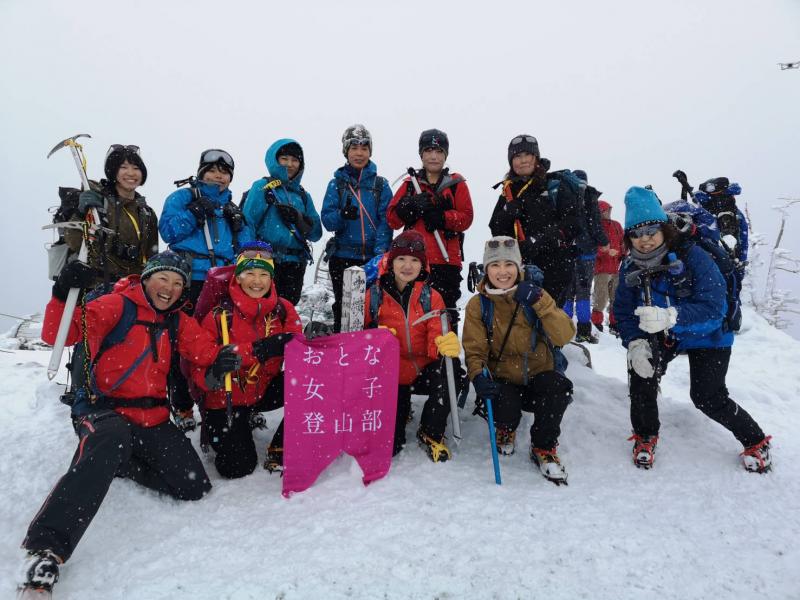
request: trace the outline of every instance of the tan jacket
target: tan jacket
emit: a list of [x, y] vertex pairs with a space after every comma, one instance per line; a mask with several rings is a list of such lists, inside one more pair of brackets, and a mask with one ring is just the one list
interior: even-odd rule
[[[529, 377], [554, 368], [553, 356], [540, 330], [534, 351], [531, 347], [531, 327], [522, 308], [518, 310], [500, 362], [496, 360], [517, 303], [513, 297], [513, 292], [501, 295], [492, 295], [485, 293], [485, 281], [478, 285], [479, 292], [494, 302], [493, 329], [491, 352], [486, 328], [481, 317], [481, 303], [479, 295], [472, 296], [467, 305], [462, 341], [465, 353], [465, 359], [470, 379], [481, 373], [484, 366], [488, 366], [493, 378], [524, 386]], [[544, 331], [554, 346], [563, 346], [574, 337], [576, 329], [572, 321], [547, 292], [543, 290], [542, 297], [532, 306], [541, 321]]]

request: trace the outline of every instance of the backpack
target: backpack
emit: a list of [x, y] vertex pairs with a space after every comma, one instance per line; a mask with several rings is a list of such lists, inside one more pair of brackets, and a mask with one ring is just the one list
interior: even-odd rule
[[[206, 279], [195, 306], [194, 317], [200, 324], [207, 314], [212, 311], [215, 307], [220, 306], [230, 312], [233, 307], [228, 290], [231, 279], [235, 271], [235, 265], [226, 265], [209, 269]], [[283, 326], [287, 317], [287, 310], [282, 300], [279, 297], [271, 316], [277, 316]]]
[[[51, 208], [53, 214], [52, 223], [57, 224], [79, 219], [83, 221], [83, 216], [79, 210], [79, 197], [83, 190], [79, 188], [65, 187], [59, 186], [58, 193], [60, 201], [59, 206]], [[64, 229], [57, 229], [58, 239], [48, 247], [48, 277], [54, 281], [75, 253], [71, 251], [64, 238]], [[91, 189], [102, 193], [102, 189], [99, 183], [90, 180], [89, 184]]]
[[578, 236], [577, 241], [579, 249], [582, 253], [590, 254], [594, 257], [601, 240], [605, 238], [605, 234], [602, 227], [600, 211], [598, 201], [601, 194], [596, 189], [582, 181], [582, 183], [577, 205], [578, 222], [581, 232]]
[[[370, 300], [369, 309], [370, 321], [377, 326], [378, 322], [378, 312], [383, 300], [383, 291], [378, 281], [376, 281], [369, 287], [370, 293]], [[424, 313], [431, 312], [431, 286], [427, 283], [423, 283], [420, 296], [420, 303]]]

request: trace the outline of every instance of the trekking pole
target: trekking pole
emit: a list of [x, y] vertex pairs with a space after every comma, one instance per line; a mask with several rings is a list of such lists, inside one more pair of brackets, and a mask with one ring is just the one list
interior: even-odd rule
[[[462, 437], [461, 433], [458, 402], [458, 396], [455, 385], [453, 359], [449, 357], [445, 357], [445, 364], [450, 404], [451, 420], [453, 431], [453, 436], [457, 444], [461, 441]], [[440, 318], [441, 322], [442, 336], [450, 332], [448, 312], [446, 310], [441, 312]]]
[[[48, 366], [47, 374], [49, 381], [55, 377], [60, 367], [67, 336], [80, 292], [80, 288], [70, 288], [67, 297]], [[61, 141], [47, 154], [48, 158], [63, 147], [69, 147], [73, 157], [81, 179], [82, 191], [90, 190], [86, 170], [86, 162], [82, 155], [82, 147], [76, 140], [82, 137], [92, 138], [89, 134], [79, 134]], [[83, 239], [79, 250], [77, 260], [86, 264], [88, 256], [88, 244], [86, 239]], [[88, 222], [100, 225], [100, 220], [98, 210], [93, 207], [86, 217]]]
[[687, 175], [681, 170], [677, 170], [671, 175], [675, 177], [682, 186], [681, 195], [681, 200], [687, 200], [687, 197], [691, 198], [692, 201], [695, 202], [695, 196], [693, 190], [694, 189], [688, 182]]
[[[438, 247], [447, 264], [450, 262], [449, 255], [438, 231], [434, 229], [433, 234]], [[422, 192], [419, 182], [416, 176], [416, 172], [413, 167], [409, 167], [407, 171], [409, 175], [416, 194], [421, 194]]]
[[[232, 394], [232, 377], [230, 372], [225, 374], [224, 382], [227, 424], [229, 431], [232, 426], [233, 417]], [[222, 341], [224, 346], [229, 344], [230, 340], [226, 312], [224, 309], [221, 313], [221, 327]]]
[[[493, 415], [492, 402], [490, 398], [485, 398], [484, 400], [487, 410], [487, 418], [493, 467], [495, 478], [496, 485], [502, 485], [497, 446]], [[483, 367], [483, 374], [487, 377], [491, 379], [491, 375], [487, 367]]]

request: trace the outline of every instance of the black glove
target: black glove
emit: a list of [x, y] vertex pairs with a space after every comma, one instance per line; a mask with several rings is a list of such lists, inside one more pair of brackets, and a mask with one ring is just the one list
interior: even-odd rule
[[66, 301], [70, 288], [86, 289], [91, 287], [94, 282], [95, 276], [95, 271], [86, 264], [78, 261], [73, 261], [66, 265], [59, 275], [52, 289], [52, 295], [56, 298], [62, 301]]
[[440, 208], [432, 208], [423, 213], [423, 219], [427, 231], [431, 232], [445, 229], [445, 211]]
[[221, 348], [213, 364], [206, 370], [205, 380], [207, 387], [215, 390], [223, 387], [225, 375], [230, 372], [237, 371], [241, 365], [241, 357], [235, 351], [233, 345], [227, 345]]
[[526, 281], [519, 282], [517, 289], [514, 294], [514, 299], [518, 302], [523, 305], [531, 306], [540, 300], [543, 291], [541, 287], [532, 281]]
[[80, 193], [78, 203], [78, 209], [80, 214], [86, 214], [90, 209], [95, 208], [103, 209], [104, 205], [104, 202], [102, 194], [94, 190], [89, 189]]
[[244, 217], [241, 209], [232, 202], [229, 202], [223, 206], [223, 215], [228, 221], [233, 232], [238, 233], [244, 228]]
[[299, 211], [295, 208], [289, 205], [285, 204], [277, 204], [275, 205], [278, 210], [282, 219], [287, 225], [292, 224], [297, 224], [301, 219], [301, 215]]
[[522, 203], [518, 200], [512, 200], [514, 201], [507, 202], [504, 206], [504, 211], [511, 219], [515, 220], [519, 219], [522, 214], [523, 210]]
[[407, 226], [411, 226], [421, 217], [421, 212], [415, 200], [416, 196], [405, 196], [399, 200], [395, 208], [395, 212], [403, 221]]
[[188, 204], [187, 208], [195, 218], [199, 228], [203, 228], [207, 217], [214, 217], [214, 204], [208, 199], [201, 196]]
[[284, 353], [284, 347], [293, 337], [293, 333], [280, 333], [264, 338], [259, 339], [252, 343], [252, 351], [257, 360], [262, 363], [266, 361], [270, 358], [282, 356]]
[[296, 227], [300, 234], [305, 238], [309, 233], [313, 227], [313, 222], [311, 218], [305, 215], [304, 214], [298, 222], [297, 221]]
[[306, 325], [303, 332], [304, 335], [307, 340], [311, 340], [315, 338], [322, 337], [334, 334], [333, 328], [329, 325], [323, 322], [309, 321]]
[[114, 237], [111, 242], [110, 248], [112, 253], [119, 258], [131, 262], [135, 262], [139, 260], [142, 255], [138, 246], [122, 243], [118, 237]]
[[359, 215], [359, 210], [357, 206], [353, 204], [349, 200], [346, 204], [340, 211], [342, 218], [346, 220], [354, 220], [358, 219]]
[[478, 374], [472, 381], [473, 385], [475, 388], [477, 397], [481, 399], [489, 399], [495, 402], [500, 396], [500, 386], [484, 374]]

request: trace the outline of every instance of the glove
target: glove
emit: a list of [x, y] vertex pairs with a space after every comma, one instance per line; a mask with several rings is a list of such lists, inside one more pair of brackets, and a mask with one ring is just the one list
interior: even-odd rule
[[348, 201], [344, 207], [340, 211], [342, 218], [346, 220], [354, 220], [358, 219], [359, 214], [359, 210], [357, 206]]
[[440, 355], [451, 358], [455, 358], [459, 356], [460, 350], [460, 344], [457, 335], [452, 331], [442, 336], [437, 336], [434, 340]]
[[296, 227], [300, 234], [305, 238], [313, 227], [313, 222], [311, 218], [303, 214], [298, 222], [297, 221]]
[[217, 390], [223, 388], [225, 375], [230, 372], [238, 370], [241, 365], [241, 357], [235, 351], [235, 346], [229, 344], [221, 348], [213, 364], [207, 369], [205, 377], [206, 384], [209, 389]]
[[232, 202], [227, 202], [223, 208], [223, 215], [228, 221], [233, 232], [238, 233], [244, 228], [244, 217], [241, 209]]
[[114, 255], [124, 260], [131, 262], [135, 262], [139, 260], [141, 255], [140, 250], [138, 246], [123, 243], [115, 236], [111, 242], [110, 249]]
[[488, 399], [494, 401], [498, 400], [500, 396], [500, 386], [487, 376], [483, 374], [478, 374], [472, 381], [477, 397], [481, 399]]
[[671, 275], [676, 276], [683, 274], [685, 270], [684, 262], [677, 258], [675, 253], [670, 252], [667, 257], [669, 261], [669, 266], [668, 271]]
[[445, 229], [446, 224], [445, 221], [445, 211], [440, 208], [432, 208], [423, 212], [423, 218], [425, 225], [427, 231], [431, 232]]
[[504, 210], [511, 219], [515, 220], [519, 219], [521, 215], [523, 210], [522, 203], [518, 200], [512, 200], [514, 201], [507, 202], [504, 206]]
[[293, 337], [293, 333], [281, 333], [257, 340], [252, 343], [252, 351], [257, 360], [262, 363], [266, 361], [270, 358], [282, 356], [284, 353], [284, 347]]
[[175, 425], [181, 432], [186, 433], [190, 431], [194, 431], [196, 427], [196, 420], [195, 422], [193, 411], [191, 409], [184, 411], [176, 411], [174, 417]]
[[278, 210], [282, 219], [287, 225], [292, 224], [297, 224], [299, 220], [300, 222], [301, 216], [300, 212], [292, 206], [285, 204], [275, 204]]
[[214, 217], [214, 204], [208, 199], [202, 196], [194, 200], [187, 205], [187, 209], [193, 214], [199, 227], [201, 228], [205, 225], [206, 217]]
[[675, 325], [677, 321], [677, 310], [673, 307], [665, 308], [654, 306], [640, 306], [635, 309], [634, 314], [639, 317], [639, 328], [644, 331], [651, 334], [667, 330]]
[[542, 295], [543, 291], [541, 287], [532, 281], [525, 280], [519, 283], [514, 294], [514, 299], [522, 305], [531, 306], [537, 302], [538, 302]]
[[95, 277], [95, 271], [86, 264], [78, 261], [74, 261], [67, 264], [62, 270], [52, 288], [52, 295], [56, 298], [62, 301], [66, 301], [70, 288], [86, 289], [92, 287]]
[[627, 358], [628, 368], [634, 370], [636, 374], [643, 378], [649, 378], [653, 376], [655, 371], [651, 362], [652, 356], [652, 351], [648, 340], [642, 339], [635, 339], [630, 342], [628, 347]]
[[395, 212], [403, 221], [407, 226], [411, 226], [420, 218], [421, 214], [416, 200], [414, 200], [420, 196], [405, 196], [399, 200], [395, 208]]
[[92, 208], [98, 208], [102, 209], [104, 206], [104, 200], [102, 194], [94, 190], [89, 189], [80, 193], [78, 203], [78, 209], [81, 214], [85, 214]]
[[306, 325], [303, 332], [306, 339], [309, 340], [334, 334], [333, 328], [329, 325], [323, 322], [310, 321]]

